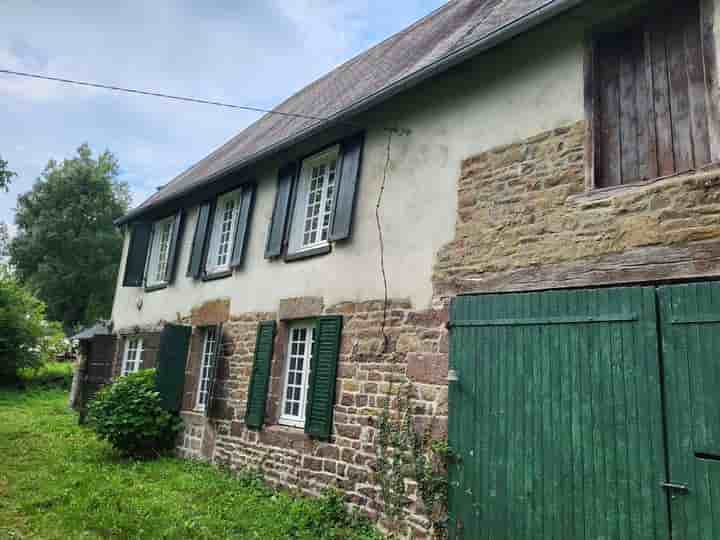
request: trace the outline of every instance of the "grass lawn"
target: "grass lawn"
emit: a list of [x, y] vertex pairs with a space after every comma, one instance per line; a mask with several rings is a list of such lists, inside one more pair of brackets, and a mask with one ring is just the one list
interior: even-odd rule
[[250, 474], [237, 478], [204, 464], [169, 458], [151, 462], [129, 462], [121, 459], [104, 443], [98, 442], [89, 430], [77, 426], [76, 417], [67, 410], [68, 393], [60, 389], [35, 389], [24, 391], [0, 389], [0, 538], [81, 539], [105, 538], [120, 539], [221, 539], [225, 538], [260, 539], [381, 539], [372, 528], [348, 517], [336, 498], [312, 499], [271, 491]]

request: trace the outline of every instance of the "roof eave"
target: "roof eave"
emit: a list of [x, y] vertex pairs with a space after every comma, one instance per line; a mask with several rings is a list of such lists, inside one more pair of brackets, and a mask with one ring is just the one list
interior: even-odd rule
[[247, 167], [310, 138], [329, 128], [345, 123], [351, 118], [372, 108], [402, 92], [411, 88], [477, 55], [500, 45], [583, 3], [586, 0], [550, 0], [543, 5], [495, 30], [484, 37], [436, 61], [389, 86], [344, 109], [331, 117], [300, 132], [208, 176], [200, 183], [171, 196], [155, 206], [137, 207], [115, 221], [115, 226], [121, 226], [162, 205], [167, 205], [205, 187], [212, 182]]

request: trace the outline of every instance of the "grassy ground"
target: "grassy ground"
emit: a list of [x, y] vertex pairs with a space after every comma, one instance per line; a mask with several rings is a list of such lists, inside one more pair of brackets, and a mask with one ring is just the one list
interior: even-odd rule
[[25, 391], [0, 390], [0, 538], [81, 539], [221, 539], [225, 538], [260, 539], [380, 539], [372, 529], [348, 517], [336, 498], [309, 499], [271, 491], [251, 475], [233, 477], [207, 465], [168, 458], [152, 462], [127, 462], [117, 457], [106, 444], [97, 441], [91, 432], [77, 426], [75, 416], [67, 411], [67, 393], [59, 389], [36, 388]]

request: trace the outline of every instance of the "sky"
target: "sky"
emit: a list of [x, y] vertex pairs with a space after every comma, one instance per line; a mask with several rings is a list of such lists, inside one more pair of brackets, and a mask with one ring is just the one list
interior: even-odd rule
[[[32, 0], [0, 0], [0, 68], [260, 107], [269, 109], [338, 65], [397, 32], [446, 2], [442, 0], [248, 0], [206, 2], [185, 0], [127, 0], [123, 2]], [[128, 182], [135, 205], [259, 117], [256, 113], [177, 102], [20, 78], [0, 73], [0, 155], [17, 174], [8, 193], [0, 193], [0, 220], [8, 224], [13, 235], [14, 209], [18, 195], [29, 190], [50, 159], [70, 158], [82, 143], [88, 143], [96, 154], [107, 149], [114, 153], [120, 164], [120, 179]]]

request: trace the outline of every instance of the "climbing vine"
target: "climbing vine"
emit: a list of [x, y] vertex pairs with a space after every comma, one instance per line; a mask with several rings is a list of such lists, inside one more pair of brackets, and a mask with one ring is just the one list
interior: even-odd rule
[[[415, 480], [417, 487], [417, 493], [422, 504], [422, 510], [427, 518], [435, 538], [446, 538], [445, 522], [447, 517], [448, 483], [447, 476], [447, 465], [453, 455], [446, 438], [434, 438], [432, 433], [433, 421], [429, 422], [421, 432], [415, 428], [415, 415], [412, 408], [413, 385], [407, 384], [395, 395], [391, 388], [385, 401], [378, 425], [378, 430], [375, 441], [377, 481], [380, 487], [385, 515], [394, 527], [398, 528], [405, 508], [412, 500], [408, 497], [406, 479]], [[398, 406], [395, 413], [391, 412], [391, 402], [395, 398]]]

